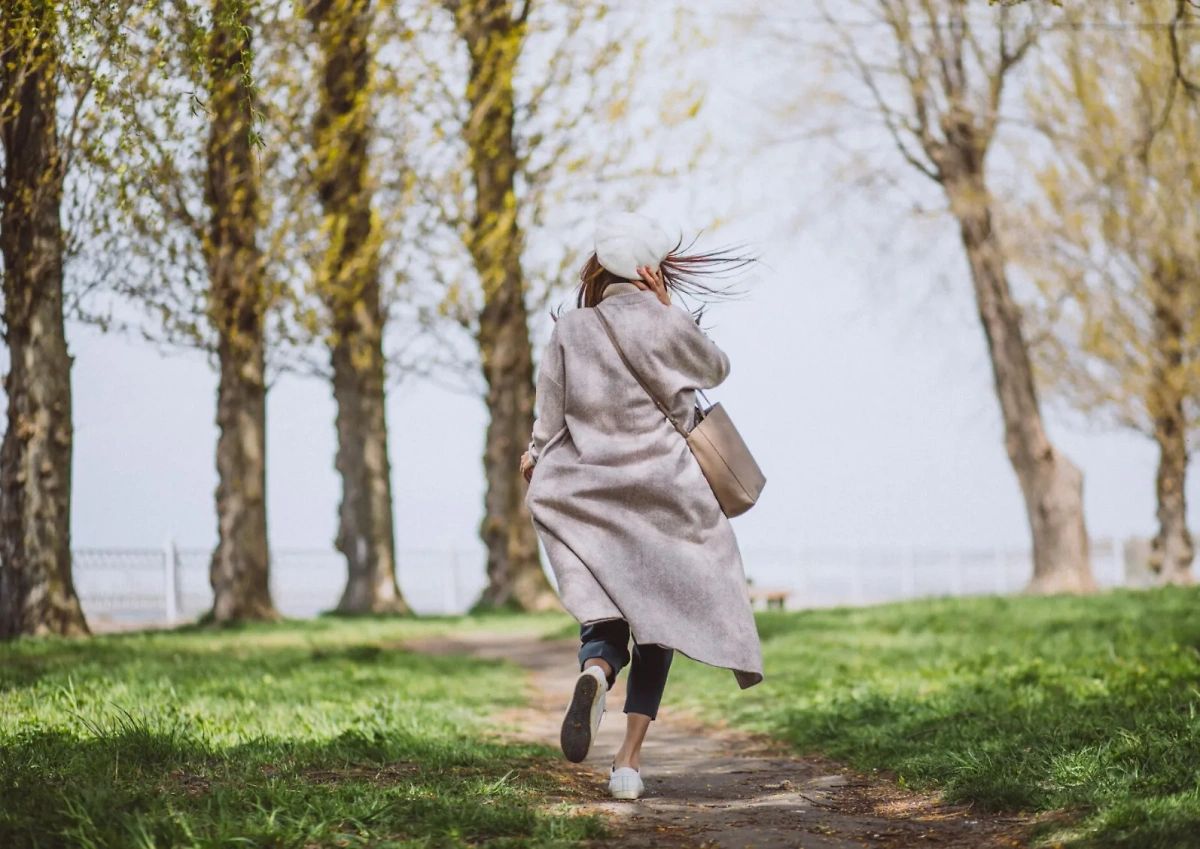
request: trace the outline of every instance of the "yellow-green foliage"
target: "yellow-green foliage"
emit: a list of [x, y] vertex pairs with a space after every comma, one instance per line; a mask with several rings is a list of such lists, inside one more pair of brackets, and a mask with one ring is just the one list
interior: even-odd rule
[[[1037, 284], [1040, 299], [1027, 314], [1036, 338], [1042, 384], [1086, 412], [1104, 414], [1117, 423], [1148, 432], [1169, 398], [1195, 398], [1200, 391], [1200, 164], [1200, 102], [1188, 96], [1178, 78], [1167, 29], [1159, 24], [1171, 18], [1175, 0], [1152, 0], [1138, 4], [1110, 3], [1102, 13], [1091, 7], [1071, 13], [1068, 22], [1103, 17], [1111, 26], [1066, 27], [1046, 44], [1052, 48], [1034, 76], [1029, 101], [1032, 117], [1049, 142], [1032, 163], [1039, 193], [1015, 218], [1027, 229], [1013, 243]], [[1181, 328], [1175, 335], [1156, 331], [1156, 314]], [[1194, 38], [1192, 29], [1181, 29], [1180, 38]]]

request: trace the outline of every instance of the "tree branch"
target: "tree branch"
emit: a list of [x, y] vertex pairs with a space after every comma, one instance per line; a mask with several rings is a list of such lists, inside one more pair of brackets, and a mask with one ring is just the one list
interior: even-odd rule
[[515, 25], [522, 26], [527, 22], [533, 5], [533, 0], [525, 0], [522, 8], [520, 12], [516, 17], [514, 21]]
[[999, 122], [1004, 86], [1009, 71], [1021, 62], [1038, 41], [1038, 30], [1036, 26], [1028, 26], [1024, 28], [1023, 36], [1014, 49], [1009, 50], [1008, 37], [1008, 23], [1009, 9], [1003, 8], [1000, 12], [999, 31], [999, 54], [997, 66], [989, 81], [988, 113], [985, 117], [982, 133], [982, 144], [987, 146], [993, 139]]
[[[905, 141], [902, 130], [906, 130], [912, 134], [913, 128], [908, 127], [901, 121], [897, 121], [895, 112], [888, 103], [877, 82], [874, 74], [857, 47], [852, 36], [828, 12], [823, 5], [820, 11], [828, 24], [833, 28], [842, 44], [846, 54], [855, 68], [860, 80], [869, 91], [887, 130], [900, 154], [909, 164], [934, 182], [941, 183], [941, 177], [935, 167], [924, 161], [913, 151]], [[917, 129], [922, 137], [930, 134], [927, 127], [919, 116]], [[914, 98], [918, 101], [922, 100], [914, 88]], [[909, 81], [913, 85], [912, 78], [905, 74]]]
[[1200, 85], [1189, 79], [1185, 70], [1179, 36], [1179, 31], [1188, 13], [1187, 9], [1190, 5], [1193, 9], [1200, 10], [1200, 4], [1192, 0], [1176, 0], [1176, 6], [1175, 13], [1168, 31], [1175, 71], [1175, 78], [1189, 96], [1194, 99], [1200, 97]]

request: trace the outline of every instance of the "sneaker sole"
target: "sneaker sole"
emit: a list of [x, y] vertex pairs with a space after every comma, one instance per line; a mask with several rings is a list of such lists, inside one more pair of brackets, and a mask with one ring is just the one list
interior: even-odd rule
[[617, 800], [623, 800], [634, 801], [639, 799], [641, 794], [640, 791], [611, 791], [610, 796]]
[[592, 741], [591, 713], [599, 690], [599, 684], [595, 677], [589, 674], [578, 677], [572, 698], [563, 721], [560, 738], [561, 750], [569, 762], [580, 763], [587, 757]]

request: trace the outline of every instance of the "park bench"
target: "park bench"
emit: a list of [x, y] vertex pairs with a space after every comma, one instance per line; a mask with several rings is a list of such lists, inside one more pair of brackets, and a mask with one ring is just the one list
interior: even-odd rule
[[775, 590], [751, 588], [749, 592], [750, 599], [753, 607], [761, 603], [768, 610], [773, 609], [784, 610], [787, 599], [791, 596], [791, 592], [787, 590]]

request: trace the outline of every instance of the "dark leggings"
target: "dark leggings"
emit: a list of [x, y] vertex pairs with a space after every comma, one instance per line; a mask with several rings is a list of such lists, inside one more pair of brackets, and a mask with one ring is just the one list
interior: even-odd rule
[[[624, 712], [640, 714], [656, 719], [673, 657], [673, 650], [657, 645], [641, 645], [633, 643], [632, 662], [627, 682]], [[630, 629], [627, 621], [616, 619], [581, 626], [581, 647], [579, 657], [581, 669], [588, 659], [604, 659], [612, 668], [614, 673], [607, 679], [610, 689], [616, 676], [630, 661]]]

